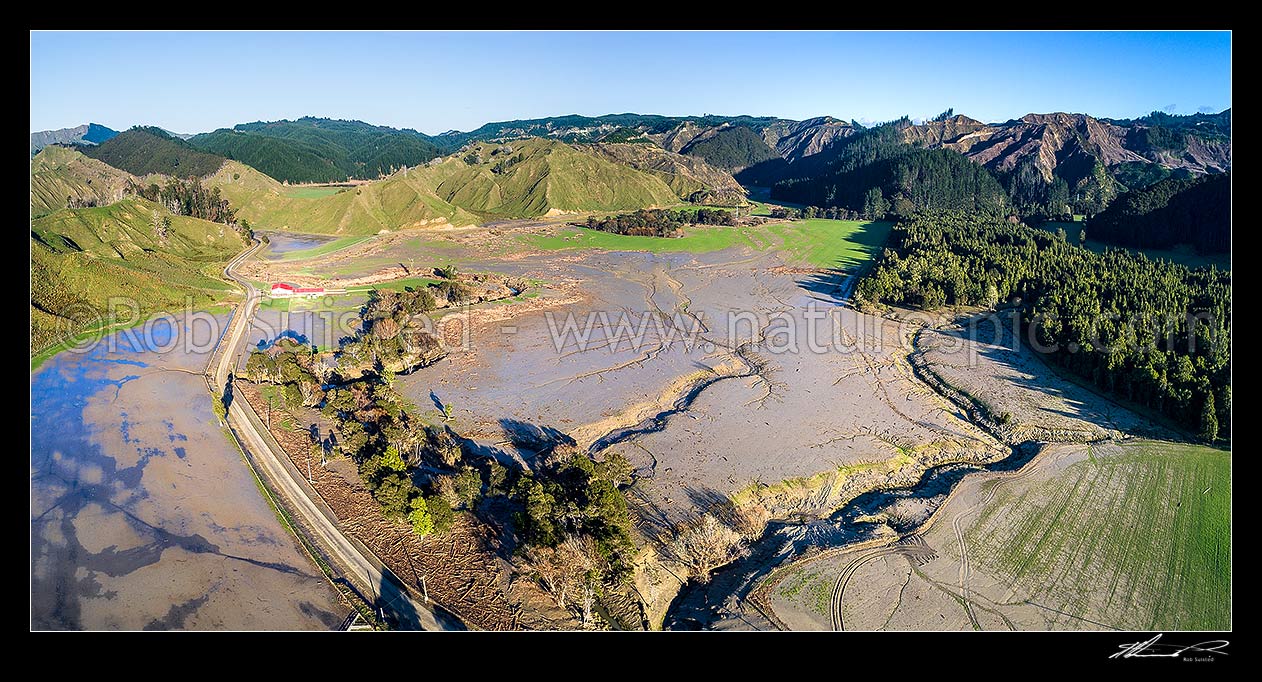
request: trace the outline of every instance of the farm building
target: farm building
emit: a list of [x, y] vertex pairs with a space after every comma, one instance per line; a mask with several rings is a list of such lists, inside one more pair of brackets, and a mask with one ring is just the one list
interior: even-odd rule
[[297, 297], [306, 296], [310, 297], [321, 296], [327, 293], [325, 287], [302, 287], [283, 282], [280, 282], [271, 284], [270, 295], [275, 298], [288, 297]]

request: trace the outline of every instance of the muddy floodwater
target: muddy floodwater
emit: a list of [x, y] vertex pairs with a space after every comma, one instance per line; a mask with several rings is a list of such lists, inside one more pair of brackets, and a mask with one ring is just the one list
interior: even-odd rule
[[207, 355], [185, 350], [183, 339], [205, 343], [213, 328], [203, 318], [191, 330], [183, 323], [154, 325], [149, 332], [121, 333], [85, 353], [63, 351], [31, 375], [31, 628], [42, 629], [335, 629], [350, 611], [269, 508], [241, 456], [214, 419], [203, 374]]
[[281, 258], [290, 253], [313, 248], [334, 240], [334, 237], [299, 233], [289, 233], [268, 231], [261, 233], [266, 235], [269, 240], [268, 247], [263, 251], [262, 257], [269, 260]]

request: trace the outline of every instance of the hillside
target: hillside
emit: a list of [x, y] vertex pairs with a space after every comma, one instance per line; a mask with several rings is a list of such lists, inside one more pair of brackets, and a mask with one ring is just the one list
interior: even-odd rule
[[104, 205], [121, 200], [127, 183], [135, 179], [132, 175], [95, 159], [90, 158], [74, 149], [54, 145], [43, 149], [31, 159], [31, 217], [39, 217], [68, 206], [81, 207]]
[[98, 145], [81, 147], [83, 153], [134, 175], [142, 176], [154, 173], [184, 178], [209, 176], [224, 164], [224, 157], [199, 151], [184, 141], [171, 136], [161, 129], [152, 127], [136, 127], [122, 133]]
[[306, 143], [225, 129], [194, 136], [189, 142], [199, 149], [238, 161], [257, 169], [275, 179], [297, 183], [317, 183], [345, 181], [349, 174], [323, 155], [324, 151]]
[[[352, 235], [440, 224], [469, 225], [492, 219], [535, 217], [555, 212], [612, 211], [679, 204], [687, 196], [706, 186], [702, 179], [715, 171], [681, 162], [672, 170], [668, 161], [663, 169], [642, 171], [614, 160], [614, 156], [538, 137], [505, 144], [474, 143], [455, 155], [396, 172], [387, 178], [345, 189], [334, 194], [308, 198], [249, 167], [230, 160], [210, 181], [238, 210], [238, 215], [260, 228]], [[725, 183], [723, 174], [715, 182]]]
[[570, 142], [596, 142], [621, 127], [644, 133], [670, 151], [679, 151], [683, 144], [676, 146], [661, 143], [659, 139], [677, 127], [684, 126], [706, 129], [724, 125], [742, 125], [759, 130], [777, 120], [769, 117], [733, 116], [666, 116], [647, 114], [624, 113], [592, 117], [577, 115], [569, 115], [536, 119], [492, 122], [468, 132], [449, 131], [433, 137], [434, 141], [451, 149], [457, 148], [471, 141], [500, 141], [533, 137], [544, 137]]
[[674, 153], [652, 144], [636, 143], [611, 144], [603, 142], [592, 146], [591, 149], [617, 162], [659, 177], [681, 198], [696, 203], [721, 206], [742, 206], [746, 204], [745, 191], [729, 172], [711, 166], [700, 158]]
[[238, 212], [237, 217], [247, 219], [255, 228], [289, 230], [314, 233], [350, 235], [374, 234], [382, 231], [439, 224], [470, 225], [477, 222], [475, 216], [440, 199], [424, 179], [417, 175], [401, 172], [382, 180], [345, 189], [334, 194], [315, 197], [302, 196], [261, 172], [235, 161], [228, 161], [207, 183], [217, 188]]
[[1200, 253], [1231, 253], [1231, 177], [1230, 172], [1188, 179], [1165, 179], [1150, 186], [1122, 194], [1104, 211], [1090, 219], [1086, 229], [1091, 238], [1108, 243], [1135, 248], [1168, 249], [1179, 244], [1190, 244]]
[[294, 121], [254, 122], [195, 136], [189, 140], [194, 147], [245, 163], [282, 182], [333, 182], [351, 179], [376, 179], [399, 169], [424, 163], [438, 156], [442, 151], [431, 138], [413, 130], [370, 125], [362, 122], [305, 117]]
[[471, 132], [448, 131], [432, 139], [453, 149], [470, 141], [505, 141], [535, 136], [556, 139], [574, 143], [595, 142], [649, 141], [670, 152], [701, 157], [712, 165], [734, 171], [742, 182], [769, 185], [788, 176], [788, 165], [823, 152], [836, 142], [852, 135], [863, 127], [827, 116], [798, 121], [769, 117], [735, 116], [665, 116], [627, 113], [592, 117], [575, 115], [526, 120], [489, 123]]
[[926, 149], [906, 144], [901, 140], [905, 120], [865, 130], [836, 143], [825, 153], [810, 157], [790, 167], [803, 175], [782, 181], [772, 187], [772, 198], [821, 207], [840, 207], [874, 220], [890, 213], [902, 216], [925, 210], [958, 209], [998, 212], [1006, 210], [1008, 202], [1004, 189], [989, 171], [951, 149]]
[[703, 159], [710, 165], [736, 172], [768, 160], [781, 158], [777, 152], [769, 146], [760, 135], [750, 128], [739, 126], [723, 126], [694, 137], [681, 149], [681, 153]]
[[[183, 310], [186, 296], [200, 307], [228, 297], [232, 288], [217, 276], [224, 263], [245, 247], [242, 238], [227, 226], [184, 216], [172, 215], [157, 204], [136, 197], [106, 206], [63, 210], [31, 222], [31, 346], [35, 353], [67, 334], [81, 332], [99, 325], [112, 297], [123, 297], [136, 301], [145, 317], [164, 310]], [[163, 238], [154, 223], [155, 213], [159, 221], [170, 220]]]
[[32, 156], [49, 145], [59, 144], [83, 144], [87, 145], [98, 144], [116, 136], [118, 132], [104, 126], [93, 123], [89, 123], [75, 127], [30, 133], [30, 147]]
[[777, 152], [780, 157], [791, 163], [799, 159], [819, 153], [834, 143], [849, 136], [862, 129], [854, 124], [825, 116], [799, 121], [777, 119], [762, 130], [761, 135], [766, 144]]
[[613, 211], [678, 204], [682, 198], [661, 178], [612, 161], [608, 158], [553, 140], [531, 138], [506, 144], [476, 143], [439, 163], [412, 170], [427, 179], [439, 197], [455, 205], [488, 218], [531, 217], [553, 212], [586, 211]]
[[957, 151], [994, 172], [1005, 185], [1018, 209], [1026, 214], [1062, 215], [1070, 213], [1094, 213], [1104, 209], [1120, 191], [1168, 176], [1171, 171], [1193, 174], [1222, 172], [1230, 168], [1230, 112], [1166, 126], [1170, 119], [1192, 118], [1157, 115], [1129, 121], [1112, 122], [1081, 114], [1032, 114], [1000, 124], [987, 124], [962, 116], [902, 127], [904, 143]]

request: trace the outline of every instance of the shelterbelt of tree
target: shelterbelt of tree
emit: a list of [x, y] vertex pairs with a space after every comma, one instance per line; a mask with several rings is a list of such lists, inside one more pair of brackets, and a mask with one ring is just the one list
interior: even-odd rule
[[946, 212], [912, 216], [893, 227], [885, 253], [860, 283], [856, 295], [861, 304], [888, 304], [935, 310], [950, 305], [989, 306], [1014, 301], [1048, 358], [1102, 389], [1158, 411], [1211, 442], [1230, 437], [1231, 397], [1231, 274], [1211, 267], [1194, 269], [1115, 248], [1099, 254], [1069, 243], [1057, 235], [985, 214]]

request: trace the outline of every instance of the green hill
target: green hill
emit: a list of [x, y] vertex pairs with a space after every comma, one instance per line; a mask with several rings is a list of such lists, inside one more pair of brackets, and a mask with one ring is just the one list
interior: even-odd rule
[[702, 158], [711, 165], [733, 171], [738, 171], [768, 160], [781, 158], [776, 151], [769, 147], [762, 137], [752, 129], [742, 126], [721, 128], [713, 134], [695, 139], [681, 150], [683, 154]]
[[138, 176], [156, 173], [184, 178], [191, 177], [205, 177], [215, 172], [226, 159], [222, 156], [203, 152], [155, 127], [135, 127], [97, 145], [80, 147], [80, 151], [86, 155]]
[[289, 230], [313, 233], [349, 235], [362, 235], [433, 224], [471, 225], [478, 222], [475, 216], [439, 198], [426, 180], [416, 174], [398, 173], [383, 180], [347, 188], [332, 194], [312, 196], [282, 184], [254, 169], [234, 161], [230, 161], [207, 182], [217, 188], [237, 211], [237, 217], [247, 219], [255, 228]]
[[336, 182], [353, 178], [375, 179], [402, 168], [426, 162], [440, 154], [441, 150], [429, 137], [413, 130], [376, 126], [361, 122], [305, 117], [294, 121], [256, 122], [237, 125], [234, 129], [224, 129], [191, 137], [189, 143], [196, 148], [245, 163], [278, 180], [285, 182]]
[[[104, 319], [112, 297], [123, 297], [136, 302], [144, 318], [161, 311], [182, 311], [188, 296], [195, 306], [205, 306], [226, 297], [233, 289], [218, 276], [224, 263], [245, 247], [243, 239], [226, 225], [171, 214], [156, 203], [133, 197], [108, 206], [61, 210], [31, 222], [31, 344], [33, 355], [69, 334], [85, 333], [107, 323]], [[164, 238], [155, 226], [155, 213], [159, 223], [170, 220]]]
[[531, 138], [506, 144], [476, 143], [437, 164], [413, 170], [429, 180], [440, 198], [487, 218], [532, 217], [554, 212], [583, 211], [612, 211], [677, 204], [682, 199], [660, 178], [555, 140]]
[[322, 196], [300, 196], [298, 192], [247, 166], [230, 161], [209, 180], [237, 210], [257, 228], [349, 235], [360, 235], [434, 224], [470, 225], [493, 219], [534, 217], [556, 212], [587, 211], [617, 211], [679, 204], [682, 198], [661, 177], [621, 164], [599, 154], [552, 140], [533, 138], [506, 144], [475, 143], [455, 155], [394, 173], [387, 178]]
[[190, 138], [190, 143], [203, 150], [215, 153], [251, 166], [272, 177], [291, 182], [306, 183], [337, 182], [347, 179], [347, 173], [325, 155], [328, 151], [303, 142], [270, 137], [253, 133], [223, 129]]
[[98, 160], [90, 158], [74, 149], [54, 145], [46, 147], [31, 159], [31, 213], [33, 217], [39, 217], [71, 205], [78, 207], [105, 205], [122, 199], [124, 189], [133, 176]]
[[680, 197], [695, 203], [719, 206], [743, 206], [748, 204], [744, 189], [729, 172], [712, 166], [702, 158], [671, 152], [656, 145], [637, 142], [625, 143], [611, 143], [603, 142], [582, 147], [603, 155], [616, 162], [659, 177]]

